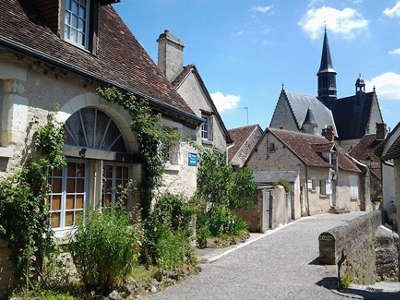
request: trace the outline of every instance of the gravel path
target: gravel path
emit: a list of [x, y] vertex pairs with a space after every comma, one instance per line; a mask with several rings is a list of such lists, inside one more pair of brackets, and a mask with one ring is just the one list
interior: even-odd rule
[[150, 299], [177, 299], [181, 300], [188, 299], [213, 299], [333, 299], [343, 299], [342, 297], [334, 294], [325, 287], [334, 285], [335, 266], [320, 266], [316, 261], [318, 254], [318, 235], [323, 231], [340, 224], [347, 220], [359, 216], [360, 212], [340, 215], [322, 215], [306, 218], [256, 242], [232, 253], [211, 264], [202, 265], [202, 270], [200, 274], [162, 292], [153, 295]]

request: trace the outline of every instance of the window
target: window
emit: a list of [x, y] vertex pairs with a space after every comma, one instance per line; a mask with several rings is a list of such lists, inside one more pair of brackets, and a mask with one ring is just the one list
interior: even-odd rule
[[95, 108], [84, 108], [73, 114], [67, 121], [65, 125], [65, 141], [66, 145], [97, 149], [106, 151], [121, 152], [126, 152], [126, 148], [121, 134], [116, 124], [105, 114]]
[[326, 190], [326, 180], [320, 180], [320, 195], [325, 196], [327, 195]]
[[271, 153], [272, 153], [276, 152], [276, 147], [275, 143], [269, 143], [268, 146], [268, 152]]
[[[102, 203], [102, 207], [108, 208], [117, 201], [121, 191], [127, 184], [129, 180], [129, 176], [128, 167], [120, 164], [113, 164], [104, 164], [103, 171], [103, 180]], [[124, 203], [125, 206], [128, 203]]]
[[312, 180], [312, 191], [316, 191], [316, 189], [318, 182], [317, 180]]
[[49, 195], [49, 202], [50, 224], [53, 229], [66, 229], [74, 227], [82, 216], [85, 208], [86, 194], [86, 167], [84, 163], [80, 161], [72, 161], [67, 163], [67, 166], [62, 170], [54, 170], [49, 180], [50, 180], [51, 191]]
[[89, 22], [90, 0], [65, 0], [64, 25], [64, 39], [70, 42], [75, 45], [88, 49], [89, 41]]
[[203, 124], [202, 125], [201, 131], [202, 139], [205, 140], [211, 141], [212, 139], [211, 135], [212, 129], [212, 116], [208, 114], [202, 114], [202, 118], [205, 120]]

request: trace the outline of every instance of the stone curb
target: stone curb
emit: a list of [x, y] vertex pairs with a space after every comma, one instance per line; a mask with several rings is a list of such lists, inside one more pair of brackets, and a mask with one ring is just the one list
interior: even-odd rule
[[359, 295], [349, 294], [344, 293], [337, 290], [331, 289], [330, 291], [334, 294], [347, 298], [352, 299], [365, 299], [364, 297]]
[[[295, 224], [299, 222], [300, 221], [310, 219], [314, 217], [315, 216], [306, 216], [308, 217], [303, 217], [293, 221], [287, 224], [280, 226], [277, 228], [268, 231], [262, 235], [258, 237], [240, 244], [218, 255], [207, 258], [206, 257], [201, 259], [201, 263], [213, 263], [218, 260], [227, 255], [235, 251], [245, 247], [255, 242], [275, 233], [287, 227]], [[321, 214], [318, 216], [320, 216], [325, 214]]]

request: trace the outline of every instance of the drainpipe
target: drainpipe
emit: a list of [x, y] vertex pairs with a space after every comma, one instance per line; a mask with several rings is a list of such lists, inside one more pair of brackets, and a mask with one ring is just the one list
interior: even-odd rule
[[226, 161], [227, 165], [229, 163], [228, 152], [229, 154], [229, 149], [233, 147], [235, 145], [233, 142], [232, 144], [227, 146], [226, 149]]

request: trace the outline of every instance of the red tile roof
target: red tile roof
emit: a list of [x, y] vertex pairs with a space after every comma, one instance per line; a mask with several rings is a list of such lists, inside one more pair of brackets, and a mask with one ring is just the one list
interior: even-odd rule
[[[325, 150], [332, 147], [332, 143], [323, 137], [279, 129], [274, 129], [270, 128], [269, 131], [270, 132], [283, 143], [300, 159], [308, 166], [329, 168], [330, 165], [320, 154], [321, 149]], [[341, 148], [337, 146], [338, 154], [338, 160], [339, 168], [346, 171], [360, 173], [361, 171], [351, 159], [347, 157], [345, 151]]]
[[64, 41], [47, 27], [31, 18], [27, 2], [22, 0], [0, 0], [0, 45], [12, 45], [19, 49], [24, 49], [28, 52], [37, 54], [51, 61], [55, 61], [64, 64], [73, 70], [79, 70], [81, 74], [87, 74], [109, 83], [114, 84], [127, 90], [148, 97], [158, 103], [164, 104], [167, 108], [180, 111], [197, 119], [193, 112], [168, 81], [162, 74], [149, 56], [124, 23], [111, 5], [104, 5], [99, 8], [98, 48], [96, 56], [88, 52], [78, 48]]
[[229, 161], [231, 161], [243, 144], [248, 138], [255, 129], [259, 128], [262, 133], [262, 130], [258, 124], [252, 125], [231, 129], [229, 130], [229, 134], [231, 138], [233, 141], [233, 145], [228, 151], [228, 157]]
[[365, 135], [354, 148], [350, 151], [350, 155], [355, 158], [365, 163], [371, 164], [370, 170], [376, 177], [381, 178], [381, 173], [380, 160], [376, 154], [376, 151], [382, 142], [377, 140], [375, 134], [371, 134], [369, 135]]

